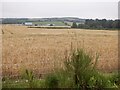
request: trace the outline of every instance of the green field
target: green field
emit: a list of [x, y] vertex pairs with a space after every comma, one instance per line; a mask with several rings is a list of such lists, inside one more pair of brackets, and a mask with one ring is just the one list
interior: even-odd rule
[[[66, 22], [68, 25], [72, 26], [73, 22]], [[82, 23], [79, 22], [76, 23], [77, 25]]]
[[62, 22], [51, 21], [47, 22], [49, 21], [44, 21], [42, 22], [33, 22], [33, 24], [37, 24], [45, 26], [51, 24], [53, 24], [55, 26], [67, 26]]

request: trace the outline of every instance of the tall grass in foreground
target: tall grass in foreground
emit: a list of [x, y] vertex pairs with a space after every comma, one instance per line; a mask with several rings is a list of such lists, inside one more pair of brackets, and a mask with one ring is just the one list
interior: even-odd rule
[[[112, 77], [108, 77], [101, 73], [97, 71], [95, 67], [96, 67], [98, 58], [100, 57], [97, 54], [95, 58], [86, 53], [83, 49], [77, 49], [77, 50], [72, 52], [72, 53], [67, 59], [66, 61], [65, 59], [65, 67], [63, 69], [59, 70], [58, 70], [54, 73], [49, 76], [49, 79], [47, 76], [46, 81], [49, 82], [45, 85], [47, 86], [48, 86], [48, 87], [56, 82], [59, 84], [58, 87], [69, 88], [69, 87], [74, 88], [79, 88], [83, 90], [85, 90], [89, 88], [99, 89], [110, 88], [117, 88], [117, 84], [116, 86], [115, 81], [111, 81], [110, 78]], [[93, 62], [94, 58], [95, 60], [94, 65]], [[54, 75], [54, 79], [53, 77]]]
[[33, 72], [26, 69], [26, 73], [25, 71], [26, 75], [26, 79], [29, 81], [27, 81], [29, 85], [30, 88], [34, 88], [34, 77]]

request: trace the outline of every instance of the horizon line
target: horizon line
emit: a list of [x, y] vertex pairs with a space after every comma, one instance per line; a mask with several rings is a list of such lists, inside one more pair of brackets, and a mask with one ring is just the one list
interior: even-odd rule
[[102, 20], [102, 19], [111, 20], [118, 20], [119, 18], [112, 19], [108, 18], [83, 18], [72, 16], [65, 16], [61, 17], [63, 16], [59, 17], [60, 16], [56, 17], [0, 17], [1, 18], [12, 18], [10, 19], [15, 18], [26, 18], [31, 19], [44, 18], [73, 18], [86, 19], [93, 19], [93, 20], [97, 19]]

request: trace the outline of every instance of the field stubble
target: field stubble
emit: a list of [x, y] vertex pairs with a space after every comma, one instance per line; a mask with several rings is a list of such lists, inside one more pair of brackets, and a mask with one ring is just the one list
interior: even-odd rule
[[41, 76], [41, 74], [45, 74], [50, 72], [56, 67], [63, 67], [64, 58], [70, 53], [71, 49], [71, 47], [74, 48], [83, 48], [89, 53], [93, 55], [95, 55], [96, 52], [100, 55], [98, 63], [97, 68], [98, 69], [105, 72], [111, 72], [117, 70], [118, 66], [118, 33], [117, 31], [91, 30], [71, 29], [46, 29], [32, 28], [28, 28], [24, 26], [8, 25], [3, 25], [2, 46], [2, 67], [3, 76], [19, 76], [24, 69], [29, 69], [33, 70], [36, 75]]

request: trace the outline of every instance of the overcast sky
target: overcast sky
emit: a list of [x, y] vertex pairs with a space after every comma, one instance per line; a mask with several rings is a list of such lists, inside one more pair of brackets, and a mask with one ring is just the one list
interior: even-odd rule
[[73, 17], [86, 18], [84, 19], [88, 18], [97, 19], [95, 18], [104, 19], [102, 18], [109, 19], [117, 19], [118, 17], [118, 0], [101, 0], [101, 2], [100, 2], [97, 0], [64, 0], [41, 0], [29, 0], [29, 3], [28, 0], [5, 0], [3, 1], [2, 2], [2, 16], [0, 17], [12, 17], [17, 18], [22, 17], [26, 18], [27, 17], [31, 18], [44, 17]]

